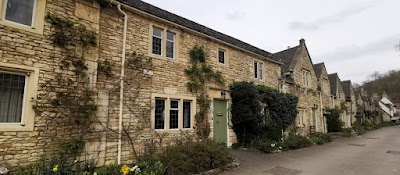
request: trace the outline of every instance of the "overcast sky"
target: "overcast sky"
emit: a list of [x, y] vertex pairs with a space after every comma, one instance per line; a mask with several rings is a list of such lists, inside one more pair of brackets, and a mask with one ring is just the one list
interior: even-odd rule
[[341, 80], [351, 80], [359, 83], [365, 80], [367, 76], [376, 71], [383, 72], [394, 69], [400, 69], [400, 53], [395, 50], [394, 45], [400, 42], [400, 0], [313, 0], [236, 0], [143, 0], [149, 3], [206, 26], [239, 39], [270, 52], [274, 53], [285, 49], [289, 46], [297, 46], [300, 38], [304, 38], [314, 64], [324, 61], [329, 74], [337, 71]]

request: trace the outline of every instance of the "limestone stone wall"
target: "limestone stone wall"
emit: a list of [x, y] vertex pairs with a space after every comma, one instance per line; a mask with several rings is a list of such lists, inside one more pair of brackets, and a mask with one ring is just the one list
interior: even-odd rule
[[[235, 81], [251, 81], [275, 88], [279, 87], [278, 78], [281, 74], [280, 65], [248, 52], [200, 35], [179, 27], [142, 14], [124, 9], [128, 15], [127, 50], [124, 92], [123, 125], [124, 129], [133, 139], [133, 144], [126, 137], [122, 137], [122, 163], [133, 163], [135, 158], [132, 149], [132, 144], [138, 153], [142, 153], [151, 146], [158, 149], [163, 146], [187, 135], [194, 134], [194, 129], [170, 132], [155, 132], [152, 128], [152, 112], [154, 108], [154, 97], [169, 98], [186, 98], [195, 99], [195, 95], [187, 90], [186, 83], [189, 81], [184, 72], [185, 68], [189, 67], [189, 50], [196, 45], [204, 46], [208, 61], [215, 69], [220, 70], [227, 81], [225, 87], [217, 87], [223, 90], [228, 90], [228, 85]], [[90, 131], [84, 135], [85, 144], [83, 153], [78, 159], [96, 159], [99, 165], [117, 162], [118, 136], [119, 108], [119, 100], [123, 30], [123, 16], [113, 7], [102, 7], [95, 1], [51, 0], [46, 3], [46, 12], [53, 13], [59, 16], [84, 25], [97, 32], [98, 45], [85, 53], [85, 63], [88, 68], [87, 72], [89, 80], [88, 86], [96, 93], [94, 97], [98, 106], [97, 114], [88, 127]], [[50, 24], [45, 23], [43, 35], [29, 32], [11, 27], [0, 25], [0, 67], [3, 63], [30, 66], [40, 69], [38, 87], [54, 82], [56, 74], [67, 77], [73, 75], [73, 70], [65, 71], [60, 70], [65, 53], [53, 43], [53, 36]], [[46, 133], [49, 129], [58, 136], [67, 137], [74, 133], [74, 126], [55, 125], [47, 129], [47, 124], [53, 115], [49, 99], [40, 99], [41, 96], [53, 96], [39, 87], [37, 106], [48, 107], [49, 113], [45, 115], [34, 115], [34, 131], [23, 132], [17, 131], [0, 131], [0, 166], [13, 167], [24, 165], [36, 159], [39, 155], [53, 153], [57, 147], [56, 142]], [[151, 55], [151, 30], [153, 26], [174, 32], [176, 36], [176, 57], [172, 59]], [[263, 80], [255, 80], [253, 71], [254, 59], [264, 63], [264, 73]], [[224, 49], [227, 54], [225, 65], [218, 64], [217, 55], [220, 48]], [[230, 128], [229, 135], [230, 144], [236, 142], [235, 134]], [[212, 123], [212, 111], [210, 111], [209, 123]], [[226, 98], [230, 102], [229, 91]], [[136, 58], [140, 60], [128, 63]], [[68, 87], [59, 86], [60, 90]], [[223, 98], [213, 95], [214, 98]]]
[[[56, 74], [62, 72], [60, 68], [64, 55], [63, 50], [57, 47], [53, 43], [53, 36], [50, 24], [46, 23], [44, 27], [43, 34], [34, 33], [4, 25], [0, 25], [0, 66], [3, 68], [14, 68], [20, 66], [39, 68], [38, 97], [33, 99], [38, 107], [44, 107], [51, 106], [49, 99], [41, 99], [40, 97], [51, 95], [41, 87], [55, 79]], [[49, 122], [48, 117], [54, 117], [51, 109], [47, 113], [42, 115], [36, 115], [33, 113], [27, 114], [23, 117], [34, 117], [34, 127], [32, 131], [0, 131], [0, 166], [4, 166], [12, 169], [26, 164], [30, 161], [37, 159], [40, 155], [45, 153], [50, 154], [54, 151], [54, 140], [46, 133], [50, 129], [56, 129], [58, 136], [68, 136], [72, 128], [67, 126], [60, 126], [56, 127], [47, 125]], [[55, 13], [63, 17], [68, 17], [71, 21], [78, 22], [97, 32], [99, 28], [99, 23], [98, 18], [100, 6], [96, 3], [91, 1], [69, 1], [53, 0], [46, 3], [46, 12], [51, 13]], [[97, 59], [96, 48], [87, 53], [88, 58], [86, 62], [89, 68], [88, 73], [91, 77], [96, 74], [95, 67]], [[63, 74], [67, 75], [72, 74], [72, 71], [65, 71]], [[87, 18], [89, 11], [94, 17]], [[66, 87], [59, 86], [59, 91]], [[86, 15], [82, 15], [83, 10]], [[60, 123], [63, 123], [61, 118]]]
[[[298, 105], [298, 109], [305, 110], [305, 113], [303, 125], [298, 125], [298, 132], [304, 134], [309, 134], [309, 126], [316, 126], [316, 131], [321, 132], [323, 131], [323, 120], [321, 112], [319, 108], [320, 102], [319, 92], [317, 90], [317, 79], [316, 75], [314, 71], [312, 62], [310, 59], [308, 52], [304, 43], [300, 43], [300, 47], [295, 56], [294, 62], [296, 62], [292, 76], [294, 80], [294, 84], [287, 84], [289, 87], [289, 92], [295, 94], [299, 98]], [[304, 85], [303, 80], [303, 71], [306, 71], [310, 73], [308, 79], [308, 85]], [[313, 118], [313, 110], [315, 113], [315, 118]]]

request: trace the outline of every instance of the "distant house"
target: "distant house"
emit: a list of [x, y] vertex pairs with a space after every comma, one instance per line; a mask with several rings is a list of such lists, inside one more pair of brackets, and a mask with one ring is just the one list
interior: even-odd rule
[[399, 120], [399, 117], [395, 117], [396, 109], [394, 106], [394, 105], [387, 97], [383, 97], [379, 102], [379, 106], [381, 110], [382, 114], [382, 120], [385, 122], [395, 121]]
[[272, 57], [274, 60], [285, 63], [281, 67], [281, 78], [282, 82], [280, 90], [284, 92], [292, 93], [299, 98], [298, 107], [298, 115], [296, 120], [297, 132], [304, 134], [309, 133], [310, 126], [315, 126], [316, 131], [323, 132], [323, 124], [322, 114], [320, 108], [321, 101], [320, 100], [317, 81], [317, 77], [314, 71], [313, 64], [304, 39], [301, 39], [298, 46], [293, 47], [273, 54]]
[[[332, 108], [332, 98], [329, 79], [328, 74], [326, 67], [324, 63], [318, 63], [313, 65], [314, 70], [316, 74], [318, 82], [317, 81], [318, 87], [318, 89], [320, 93], [320, 105], [321, 107], [319, 109], [321, 113], [323, 113], [323, 109], [330, 108]], [[324, 132], [327, 132], [327, 128], [326, 119], [324, 116], [322, 116], [323, 122], [322, 121]]]
[[[332, 100], [332, 104], [333, 108], [342, 108], [342, 106], [346, 104], [345, 96], [342, 85], [341, 81], [337, 73], [333, 73], [328, 75], [330, 83], [331, 93], [333, 97]], [[340, 119], [345, 123], [345, 127], [349, 127], [351, 126], [350, 121], [350, 119], [347, 114], [346, 116], [346, 111], [345, 111], [341, 114]]]
[[346, 80], [341, 82], [344, 94], [345, 94], [346, 106], [347, 107], [346, 114], [346, 118], [350, 119], [350, 122], [345, 124], [351, 124], [346, 126], [349, 127], [356, 121], [356, 118], [355, 118], [357, 110], [356, 99], [354, 91], [352, 87], [352, 84], [350, 80]]

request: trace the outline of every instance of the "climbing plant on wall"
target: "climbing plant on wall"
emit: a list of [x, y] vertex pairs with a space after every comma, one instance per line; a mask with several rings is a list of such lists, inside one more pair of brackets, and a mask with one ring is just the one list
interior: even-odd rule
[[48, 36], [53, 40], [53, 44], [57, 47], [61, 55], [58, 70], [52, 73], [53, 77], [43, 79], [48, 82], [40, 83], [40, 91], [37, 102], [33, 107], [37, 115], [42, 117], [46, 117], [46, 122], [44, 132], [52, 139], [59, 142], [55, 145], [59, 145], [58, 151], [62, 154], [66, 154], [76, 156], [83, 147], [83, 135], [88, 132], [88, 127], [92, 117], [97, 112], [97, 105], [94, 101], [94, 97], [95, 93], [92, 88], [87, 73], [88, 68], [85, 62], [86, 53], [93, 47], [97, 47], [97, 32], [88, 29], [83, 25], [75, 23], [71, 20], [59, 17], [57, 15], [48, 13], [46, 16], [46, 20], [51, 26], [52, 35]]
[[210, 133], [210, 125], [208, 119], [209, 108], [211, 101], [206, 93], [207, 89], [206, 85], [210, 83], [215, 83], [216, 85], [223, 86], [225, 82], [221, 72], [217, 70], [215, 70], [207, 63], [206, 54], [203, 47], [196, 45], [191, 49], [189, 53], [190, 57], [190, 62], [191, 64], [189, 68], [185, 69], [185, 72], [189, 79], [187, 86], [190, 92], [196, 93], [197, 99], [197, 104], [199, 108], [195, 116], [196, 123], [195, 124], [196, 133], [200, 139], [207, 139]]
[[[288, 127], [294, 123], [297, 115], [297, 108], [298, 98], [291, 94], [280, 93], [278, 90], [262, 85], [257, 86], [250, 82], [236, 82], [230, 85], [232, 101], [232, 108], [231, 106], [233, 128], [240, 144], [247, 144], [251, 142], [255, 139], [261, 139], [276, 140], [281, 138], [281, 130], [287, 129]], [[275, 135], [271, 133], [277, 133]]]

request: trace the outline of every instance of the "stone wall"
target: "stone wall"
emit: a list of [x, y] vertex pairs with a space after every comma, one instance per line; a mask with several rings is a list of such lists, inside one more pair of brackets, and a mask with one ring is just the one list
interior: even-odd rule
[[[124, 9], [128, 15], [127, 52], [127, 61], [139, 58], [135, 63], [127, 66], [125, 72], [123, 123], [124, 129], [133, 139], [134, 149], [141, 154], [151, 145], [158, 149], [163, 146], [187, 135], [194, 134], [194, 129], [174, 132], [155, 132], [152, 128], [151, 112], [154, 107], [154, 94], [195, 98], [195, 95], [187, 90], [186, 84], [189, 80], [183, 71], [189, 66], [189, 50], [196, 45], [204, 46], [208, 61], [213, 67], [221, 72], [227, 81], [222, 90], [228, 90], [228, 85], [235, 81], [252, 81], [258, 84], [263, 84], [278, 89], [278, 78], [280, 74], [280, 65], [256, 55], [181, 28], [177, 26], [142, 14]], [[85, 145], [80, 160], [91, 159], [96, 159], [99, 165], [117, 162], [118, 140], [117, 132], [119, 119], [119, 99], [123, 28], [123, 16], [113, 7], [102, 7], [95, 1], [47, 0], [46, 11], [56, 15], [84, 25], [98, 33], [98, 45], [84, 53], [89, 81], [88, 85], [96, 93], [94, 97], [99, 108], [91, 124], [86, 127], [90, 130], [84, 135]], [[0, 26], [0, 66], [5, 63], [30, 66], [39, 68], [39, 88], [55, 80], [55, 74], [67, 77], [75, 75], [73, 70], [64, 71], [59, 69], [66, 54], [53, 43], [53, 34], [50, 24], [46, 23], [43, 35], [32, 33], [6, 26]], [[49, 113], [34, 116], [34, 131], [24, 132], [17, 131], [9, 132], [0, 132], [0, 166], [13, 167], [24, 165], [44, 154], [51, 154], [58, 148], [54, 139], [48, 135], [48, 130], [60, 137], [67, 137], [74, 134], [75, 127], [62, 122], [47, 128], [50, 119], [55, 117], [52, 112], [50, 101], [55, 95], [41, 88], [35, 105], [48, 109]], [[176, 59], [169, 59], [150, 54], [151, 36], [152, 25], [176, 32], [177, 42]], [[129, 140], [125, 135], [122, 139], [122, 150], [121, 155], [122, 163], [132, 163], [136, 160]], [[255, 80], [253, 69], [254, 59], [264, 63], [264, 80]], [[227, 63], [223, 65], [218, 64], [217, 57], [219, 47], [227, 51]], [[230, 128], [229, 135], [230, 144], [237, 141], [233, 132]], [[60, 86], [59, 90], [69, 88]], [[211, 110], [209, 119], [212, 124]], [[80, 50], [71, 46], [71, 50]], [[227, 100], [230, 100], [228, 91]], [[39, 97], [48, 97], [43, 100]]]

